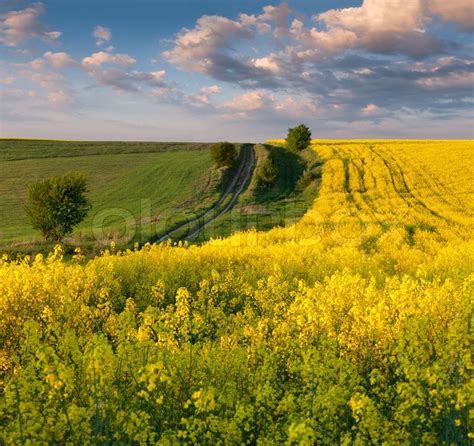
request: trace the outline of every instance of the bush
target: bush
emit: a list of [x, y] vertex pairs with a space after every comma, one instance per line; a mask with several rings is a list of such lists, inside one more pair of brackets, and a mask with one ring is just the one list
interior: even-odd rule
[[86, 180], [82, 174], [74, 173], [69, 173], [62, 176], [53, 176], [44, 180], [40, 180], [30, 184], [28, 191], [28, 199], [25, 205], [25, 210], [34, 229], [38, 229], [42, 234], [45, 240], [49, 240], [60, 242], [64, 237], [72, 232], [74, 227], [82, 221], [86, 216], [91, 206], [85, 195], [87, 191]]
[[271, 158], [268, 158], [263, 165], [261, 165], [258, 171], [258, 175], [259, 183], [263, 186], [268, 187], [274, 184], [277, 176], [277, 168]]
[[308, 127], [302, 124], [294, 128], [290, 128], [286, 140], [287, 145], [289, 149], [296, 152], [304, 149], [308, 147], [311, 141], [311, 132]]
[[237, 158], [237, 150], [234, 144], [227, 142], [221, 142], [214, 144], [211, 148], [211, 154], [214, 161], [219, 167], [225, 166], [227, 167], [232, 166], [235, 162]]

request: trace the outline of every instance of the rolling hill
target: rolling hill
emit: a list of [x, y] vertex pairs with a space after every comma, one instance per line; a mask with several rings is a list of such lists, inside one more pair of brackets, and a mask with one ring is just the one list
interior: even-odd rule
[[323, 162], [320, 188], [310, 210], [294, 224], [265, 231], [244, 231], [199, 245], [147, 245], [136, 251], [108, 252], [88, 261], [80, 252], [65, 262], [60, 246], [46, 258], [0, 261], [0, 396], [1, 440], [11, 444], [51, 442], [78, 443], [114, 441], [123, 444], [402, 444], [469, 445], [474, 435], [470, 424], [472, 391], [472, 363], [471, 358], [474, 243], [474, 143], [470, 141], [314, 141], [313, 148]]

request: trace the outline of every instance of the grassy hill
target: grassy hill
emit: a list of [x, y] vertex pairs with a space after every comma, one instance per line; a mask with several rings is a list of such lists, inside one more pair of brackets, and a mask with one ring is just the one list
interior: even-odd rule
[[[44, 243], [38, 233], [32, 229], [23, 210], [28, 184], [35, 180], [72, 171], [86, 173], [92, 209], [88, 216], [65, 242], [71, 249], [79, 245], [92, 255], [108, 245], [113, 239], [120, 248], [153, 241], [182, 223], [195, 220], [215, 205], [237, 174], [238, 166], [225, 172], [213, 165], [209, 149], [209, 144], [129, 142], [101, 142], [5, 139], [0, 141], [0, 166], [4, 173], [0, 179], [0, 249], [12, 253], [48, 252], [53, 245]], [[189, 241], [200, 242], [213, 238], [226, 236], [235, 231], [254, 227], [260, 230], [268, 230], [275, 226], [292, 223], [301, 217], [311, 205], [318, 188], [320, 162], [315, 152], [309, 149], [296, 155], [277, 145], [256, 146], [256, 165], [249, 182], [230, 211], [214, 220], [216, 214], [226, 207], [234, 195], [229, 194], [208, 218], [213, 221]], [[276, 177], [273, 184], [262, 187], [258, 180], [259, 165], [270, 158], [276, 167]], [[183, 239], [196, 228], [187, 225], [171, 238], [175, 241]], [[244, 161], [242, 150], [238, 165]]]
[[37, 179], [70, 171], [84, 172], [88, 180], [92, 210], [87, 218], [74, 233], [70, 243], [90, 245], [97, 241], [107, 243], [107, 239], [116, 238], [126, 240], [148, 241], [153, 235], [164, 231], [166, 227], [203, 207], [210, 206], [219, 196], [219, 174], [213, 167], [207, 144], [157, 143], [89, 142], [30, 140], [5, 140], [0, 140], [0, 165], [2, 172], [0, 179], [0, 247], [13, 249], [39, 242], [38, 234], [30, 227], [23, 209], [28, 184]]
[[[256, 145], [256, 152], [257, 162], [253, 176], [248, 188], [240, 197], [235, 207], [228, 213], [217, 219], [202, 231], [197, 240], [201, 242], [213, 238], [225, 237], [238, 230], [254, 228], [258, 230], [265, 231], [277, 226], [284, 226], [294, 223], [304, 215], [311, 206], [318, 191], [320, 184], [322, 162], [314, 150], [309, 148], [297, 154], [290, 152], [283, 147], [283, 141], [279, 144]], [[268, 185], [261, 184], [259, 180], [259, 171], [269, 159], [274, 166], [276, 176], [274, 182]]]

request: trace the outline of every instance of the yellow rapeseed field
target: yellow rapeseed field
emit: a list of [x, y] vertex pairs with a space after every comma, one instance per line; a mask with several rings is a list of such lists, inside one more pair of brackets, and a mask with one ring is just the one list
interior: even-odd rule
[[17, 261], [4, 258], [0, 264], [0, 444], [171, 444], [468, 445], [474, 438], [471, 421], [474, 386], [471, 355], [474, 282], [474, 143], [470, 141], [314, 141], [312, 145], [324, 162], [321, 188], [312, 207], [296, 225], [264, 232], [248, 231], [198, 246], [146, 246], [139, 250], [115, 253], [113, 248], [89, 262], [78, 252], [72, 261], [63, 261], [60, 247], [48, 257]]

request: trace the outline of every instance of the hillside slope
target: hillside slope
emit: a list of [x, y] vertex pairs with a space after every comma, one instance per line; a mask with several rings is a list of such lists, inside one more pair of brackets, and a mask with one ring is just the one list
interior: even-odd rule
[[[256, 164], [250, 184], [240, 196], [234, 207], [227, 213], [217, 218], [201, 232], [196, 240], [201, 242], [211, 239], [226, 237], [235, 232], [247, 229], [253, 228], [259, 231], [266, 231], [276, 226], [287, 226], [299, 220], [311, 207], [320, 185], [322, 161], [313, 150], [309, 149], [297, 154], [291, 152], [281, 145], [256, 145]], [[260, 171], [270, 162], [274, 171], [274, 179], [268, 184], [262, 182]]]
[[108, 245], [113, 238], [118, 242], [149, 241], [154, 234], [159, 234], [175, 222], [185, 218], [190, 209], [195, 212], [212, 204], [219, 196], [219, 182], [208, 149], [210, 144], [155, 143], [86, 142], [26, 140], [0, 140], [0, 164], [3, 173], [0, 179], [0, 210], [2, 217], [0, 224], [1, 248], [21, 249], [22, 245], [38, 244], [39, 236], [29, 225], [22, 207], [26, 196], [28, 184], [37, 179], [70, 171], [83, 172], [87, 177], [92, 208], [88, 217], [74, 233], [70, 243], [85, 246]]

